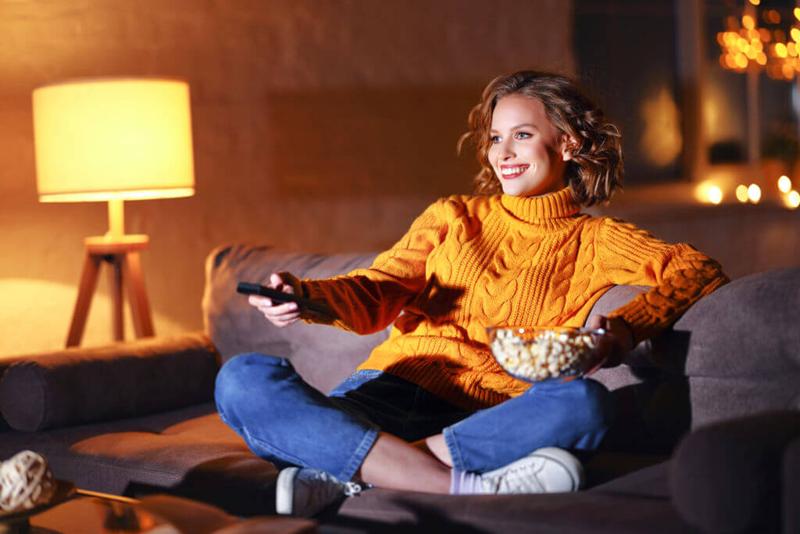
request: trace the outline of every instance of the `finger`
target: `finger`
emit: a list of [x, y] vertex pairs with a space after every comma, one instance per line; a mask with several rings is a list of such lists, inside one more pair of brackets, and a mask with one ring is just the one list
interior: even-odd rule
[[294, 322], [295, 320], [299, 319], [300, 315], [299, 312], [294, 312], [277, 316], [269, 315], [265, 313], [263, 314], [267, 320], [273, 324], [278, 325], [290, 322]]
[[274, 322], [275, 326], [277, 326], [281, 328], [287, 326], [288, 326], [294, 323], [298, 320], [298, 316], [292, 316], [294, 317], [289, 317], [283, 320], [277, 321]]
[[272, 307], [272, 301], [267, 297], [262, 296], [258, 295], [249, 295], [248, 300], [249, 304], [258, 308], [267, 307]]
[[299, 313], [296, 312], [292, 313], [283, 314], [278, 316], [269, 316], [268, 319], [272, 322], [282, 322], [293, 319], [299, 317]]
[[280, 274], [276, 273], [272, 273], [270, 276], [270, 286], [283, 292], [290, 293], [294, 293], [292, 286], [284, 281]]
[[293, 310], [275, 311], [275, 307], [270, 309], [262, 309], [261, 311], [268, 320], [272, 321], [276, 321], [282, 320], [288, 317], [299, 316], [299, 310]]
[[274, 316], [279, 316], [298, 311], [298, 305], [293, 302], [290, 302], [272, 306], [268, 308], [270, 310], [270, 314]]
[[269, 280], [269, 286], [278, 290], [283, 283], [283, 281], [279, 274], [275, 273], [271, 273]]

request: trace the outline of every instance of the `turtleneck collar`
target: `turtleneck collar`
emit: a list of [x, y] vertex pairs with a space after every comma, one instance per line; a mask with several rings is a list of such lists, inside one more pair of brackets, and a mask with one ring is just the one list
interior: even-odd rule
[[531, 223], [541, 222], [570, 217], [580, 212], [580, 205], [574, 201], [570, 187], [566, 187], [556, 192], [540, 196], [529, 197], [502, 195], [501, 203], [505, 210], [520, 220]]

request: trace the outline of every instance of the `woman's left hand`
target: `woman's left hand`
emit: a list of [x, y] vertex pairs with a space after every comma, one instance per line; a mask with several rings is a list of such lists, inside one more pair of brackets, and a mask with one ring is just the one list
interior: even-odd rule
[[600, 315], [595, 315], [590, 317], [586, 327], [593, 329], [603, 328], [607, 333], [599, 338], [595, 359], [586, 374], [590, 374], [602, 367], [614, 367], [621, 364], [626, 354], [633, 349], [634, 338], [632, 332], [626, 322], [618, 317], [610, 318]]

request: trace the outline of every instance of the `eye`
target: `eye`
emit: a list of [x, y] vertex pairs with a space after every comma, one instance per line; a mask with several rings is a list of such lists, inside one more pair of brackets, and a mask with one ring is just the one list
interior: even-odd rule
[[532, 137], [532, 134], [528, 132], [523, 131], [519, 131], [515, 133], [515, 138], [520, 140], [525, 139]]
[[493, 135], [491, 136], [490, 137], [490, 143], [492, 144], [496, 144], [500, 142], [501, 141], [501, 137], [498, 135]]

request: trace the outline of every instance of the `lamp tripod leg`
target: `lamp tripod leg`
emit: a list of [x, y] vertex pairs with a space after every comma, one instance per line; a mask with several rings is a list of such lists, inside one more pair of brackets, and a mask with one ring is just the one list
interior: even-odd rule
[[123, 261], [123, 270], [128, 288], [128, 293], [131, 306], [134, 326], [137, 338], [154, 336], [154, 331], [149, 303], [145, 288], [139, 253], [135, 251], [127, 253]]
[[69, 331], [66, 344], [67, 347], [79, 346], [82, 338], [91, 303], [92, 297], [96, 287], [101, 258], [87, 252], [82, 271], [78, 294]]
[[109, 288], [112, 306], [112, 336], [115, 341], [124, 341], [124, 335], [123, 280], [123, 271], [124, 255], [115, 254], [106, 257], [111, 265], [111, 269], [109, 272]]

